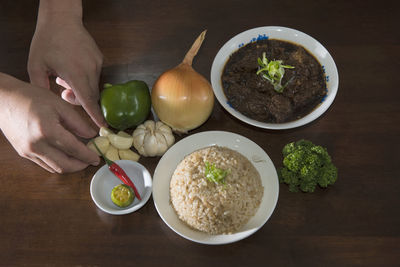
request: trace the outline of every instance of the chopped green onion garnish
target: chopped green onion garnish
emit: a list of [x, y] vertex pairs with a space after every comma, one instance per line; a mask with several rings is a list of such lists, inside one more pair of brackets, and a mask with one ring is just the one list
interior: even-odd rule
[[210, 164], [209, 162], [205, 162], [205, 175], [208, 180], [217, 184], [220, 183], [225, 184], [225, 178], [228, 173], [228, 171], [216, 167], [215, 164]]
[[281, 60], [277, 60], [269, 61], [269, 63], [266, 57], [266, 53], [264, 51], [262, 59], [258, 58], [257, 60], [259, 65], [260, 66], [258, 72], [257, 70], [257, 75], [261, 74], [263, 78], [267, 79], [274, 87], [274, 88], [277, 92], [282, 93], [284, 88], [285, 88], [291, 79], [283, 86], [282, 86], [281, 82], [283, 77], [285, 73], [285, 68], [289, 69], [293, 69], [295, 67], [293, 66], [287, 65], [283, 65]]

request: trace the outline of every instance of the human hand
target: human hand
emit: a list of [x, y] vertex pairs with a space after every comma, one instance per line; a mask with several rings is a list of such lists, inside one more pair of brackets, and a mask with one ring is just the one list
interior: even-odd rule
[[10, 76], [0, 74], [0, 104], [1, 108], [0, 119], [0, 127], [3, 133], [18, 153], [21, 156], [31, 160], [50, 172], [62, 173], [79, 171], [85, 168], [90, 164], [94, 165], [98, 165], [100, 160], [96, 153], [87, 148], [83, 143], [79, 141], [75, 135], [86, 138], [92, 137], [96, 135], [96, 131], [90, 127], [72, 107], [49, 90], [20, 81]]
[[106, 125], [98, 103], [99, 97], [99, 89], [98, 85], [103, 59], [102, 55], [95, 42], [83, 26], [82, 22], [81, 5], [80, 1], [44, 1], [42, 0], [40, 4], [37, 26], [31, 45], [28, 63], [28, 70], [31, 81], [34, 85], [45, 88], [49, 88], [49, 82], [48, 75], [54, 75], [58, 76], [57, 83], [63, 86], [65, 89], [62, 93], [62, 98], [72, 104], [81, 105], [96, 124], [100, 127]]

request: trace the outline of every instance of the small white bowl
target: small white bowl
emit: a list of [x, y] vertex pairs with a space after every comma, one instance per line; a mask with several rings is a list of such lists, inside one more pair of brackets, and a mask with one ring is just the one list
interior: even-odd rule
[[136, 187], [142, 199], [139, 201], [135, 196], [134, 202], [129, 206], [125, 208], [120, 208], [113, 203], [111, 199], [111, 191], [115, 186], [124, 183], [116, 177], [109, 169], [107, 165], [102, 166], [94, 175], [91, 182], [90, 189], [91, 196], [98, 208], [107, 213], [114, 215], [121, 215], [131, 213], [141, 208], [149, 200], [152, 190], [152, 181], [151, 176], [147, 169], [142, 165], [136, 162], [127, 160], [119, 160], [115, 162], [125, 171]]
[[[217, 54], [213, 62], [211, 70], [211, 83], [216, 97], [220, 104], [232, 115], [242, 121], [261, 128], [270, 129], [288, 129], [301, 126], [311, 122], [323, 114], [329, 107], [332, 103], [338, 90], [339, 78], [337, 69], [333, 59], [325, 47], [322, 46], [317, 40], [306, 34], [297, 30], [289, 28], [276, 26], [268, 26], [264, 27], [260, 27], [248, 30], [237, 35], [224, 44]], [[303, 46], [307, 50], [317, 59], [324, 69], [325, 73], [327, 88], [328, 92], [322, 103], [310, 113], [303, 117], [297, 120], [284, 123], [268, 123], [257, 121], [247, 117], [236, 110], [229, 104], [223, 90], [221, 79], [224, 67], [230, 56], [242, 46], [260, 39], [277, 39], [291, 42]]]

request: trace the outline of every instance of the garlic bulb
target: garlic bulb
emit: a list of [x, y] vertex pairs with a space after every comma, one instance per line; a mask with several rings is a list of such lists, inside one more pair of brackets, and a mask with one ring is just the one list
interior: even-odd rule
[[174, 143], [175, 139], [172, 132], [171, 128], [162, 122], [160, 121], [155, 122], [150, 119], [137, 127], [133, 133], [133, 144], [136, 149], [141, 155], [146, 156], [159, 156], [163, 155], [170, 146]]

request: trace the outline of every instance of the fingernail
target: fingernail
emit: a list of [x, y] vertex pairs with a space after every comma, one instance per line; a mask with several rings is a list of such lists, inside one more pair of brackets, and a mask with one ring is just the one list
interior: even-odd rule
[[98, 166], [100, 162], [98, 161], [91, 163], [91, 165], [96, 166]]

